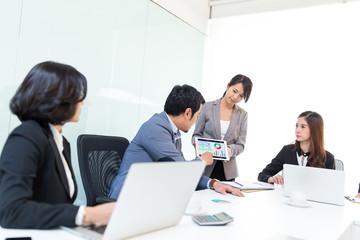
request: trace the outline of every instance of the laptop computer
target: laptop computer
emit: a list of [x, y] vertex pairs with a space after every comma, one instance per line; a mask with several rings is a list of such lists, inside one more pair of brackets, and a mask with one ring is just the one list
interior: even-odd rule
[[70, 228], [62, 227], [64, 229], [88, 239], [93, 239], [114, 240], [126, 238], [159, 229], [175, 225], [180, 221], [186, 209], [188, 203], [197, 185], [206, 165], [201, 161], [193, 161], [191, 162], [178, 162], [136, 163], [131, 166], [117, 201], [116, 206], [107, 226], [103, 234], [94, 231], [83, 227]]
[[299, 191], [305, 193], [307, 196], [307, 200], [337, 205], [344, 205], [345, 172], [336, 170], [320, 168], [311, 167], [307, 167], [295, 165], [284, 164], [283, 172], [284, 182], [284, 195], [289, 197], [293, 191]]

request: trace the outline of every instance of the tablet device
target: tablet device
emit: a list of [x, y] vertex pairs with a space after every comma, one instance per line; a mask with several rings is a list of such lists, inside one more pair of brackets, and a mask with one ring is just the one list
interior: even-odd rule
[[226, 141], [222, 140], [203, 138], [195, 138], [196, 156], [199, 157], [204, 153], [207, 152], [211, 152], [213, 155], [213, 159], [216, 160], [229, 160], [228, 154], [227, 145]]

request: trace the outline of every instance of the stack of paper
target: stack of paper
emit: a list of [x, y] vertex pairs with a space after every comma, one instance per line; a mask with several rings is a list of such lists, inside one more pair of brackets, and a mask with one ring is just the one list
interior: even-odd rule
[[250, 191], [269, 190], [273, 190], [274, 188], [273, 184], [266, 183], [262, 182], [257, 182], [243, 181], [239, 182], [233, 181], [222, 181], [223, 184], [226, 184], [239, 189], [243, 191], [244, 190], [251, 192]]

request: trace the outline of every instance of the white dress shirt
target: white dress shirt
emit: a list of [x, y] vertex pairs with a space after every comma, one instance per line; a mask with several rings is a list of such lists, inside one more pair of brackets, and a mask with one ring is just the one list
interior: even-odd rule
[[[63, 138], [61, 133], [57, 130], [55, 126], [49, 123], [50, 128], [51, 130], [61, 158], [65, 171], [69, 187], [70, 197], [72, 198], [74, 194], [75, 190], [75, 186], [70, 169], [63, 154], [64, 147], [63, 146]], [[76, 216], [75, 223], [80, 226], [83, 222], [83, 220], [85, 213], [84, 208], [85, 210], [85, 206], [80, 206], [78, 212]]]

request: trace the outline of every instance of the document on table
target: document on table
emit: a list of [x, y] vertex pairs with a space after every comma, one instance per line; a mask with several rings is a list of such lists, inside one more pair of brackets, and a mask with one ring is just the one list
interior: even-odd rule
[[226, 184], [238, 189], [243, 190], [273, 190], [274, 188], [273, 184], [266, 183], [262, 182], [242, 181], [239, 182], [235, 181], [222, 181], [223, 184]]
[[355, 198], [347, 196], [345, 196], [346, 199], [352, 202], [356, 203], [360, 203], [360, 198]]

